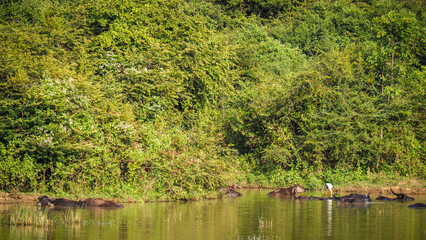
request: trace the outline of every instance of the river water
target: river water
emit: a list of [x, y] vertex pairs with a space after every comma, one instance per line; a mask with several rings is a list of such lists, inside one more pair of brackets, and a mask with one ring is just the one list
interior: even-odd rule
[[[419, 202], [426, 203], [426, 196], [422, 195], [413, 196], [417, 200], [407, 203], [374, 201], [370, 204], [358, 206], [354, 205], [344, 206], [339, 206], [333, 201], [280, 199], [267, 197], [268, 190], [242, 190], [243, 196], [236, 199], [229, 199], [189, 202], [125, 204], [125, 208], [112, 210], [104, 209], [82, 209], [82, 223], [74, 224], [65, 224], [60, 222], [48, 227], [16, 226], [0, 224], [0, 239], [92, 239], [96, 240], [137, 239], [162, 239], [173, 240], [210, 239], [214, 240], [227, 239], [332, 239], [396, 239], [400, 240], [411, 239], [426, 239], [426, 209], [416, 209], [406, 208], [411, 204]], [[14, 205], [0, 205], [0, 212], [8, 211]], [[303, 194], [320, 196], [324, 192]], [[51, 214], [61, 214], [59, 211]]]

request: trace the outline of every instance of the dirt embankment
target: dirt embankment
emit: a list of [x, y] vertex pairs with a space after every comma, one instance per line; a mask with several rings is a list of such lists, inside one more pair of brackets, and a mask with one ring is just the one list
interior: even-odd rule
[[[38, 200], [38, 197], [42, 196], [44, 194], [32, 193], [12, 193], [0, 192], [0, 204], [20, 203], [25, 203], [29, 204], [33, 203], [35, 206]], [[115, 199], [107, 199], [114, 202], [118, 202], [118, 199], [113, 198]], [[81, 199], [73, 198], [76, 200], [83, 200]], [[130, 202], [132, 201], [127, 201]]]
[[[342, 191], [352, 193], [367, 193], [375, 195], [388, 195], [393, 196], [393, 195], [389, 187], [386, 188], [382, 187], [368, 187], [362, 188], [349, 187], [342, 189]], [[426, 188], [424, 188], [420, 189], [407, 187], [404, 188], [396, 186], [395, 187], [391, 187], [394, 192], [397, 193], [403, 193], [409, 195], [426, 195]]]
[[0, 192], [0, 204], [13, 203], [17, 203], [22, 202], [29, 203], [33, 202], [35, 205], [37, 201], [37, 198], [41, 195], [37, 194], [32, 194], [16, 193], [12, 193]]
[[388, 195], [393, 196], [391, 189], [396, 193], [403, 193], [409, 195], [426, 195], [426, 183], [424, 180], [414, 179], [408, 179], [406, 180], [402, 180], [396, 183], [392, 184], [386, 184], [386, 186], [380, 185], [374, 186], [366, 184], [358, 183], [360, 184], [355, 184], [343, 187], [339, 190], [352, 193], [358, 192], [369, 193], [373, 195]]
[[[409, 183], [407, 184], [403, 184], [396, 186], [382, 187], [360, 186], [349, 186], [338, 188], [333, 189], [335, 193], [359, 193], [375, 195], [380, 195], [392, 197], [394, 196], [391, 191], [390, 188], [396, 193], [403, 193], [409, 195], [426, 195], [426, 189], [423, 185], [418, 183], [416, 184]], [[0, 204], [17, 203], [32, 203], [36, 204], [37, 198], [44, 194], [34, 193], [12, 193], [0, 192]], [[135, 202], [134, 200], [132, 201], [123, 201], [126, 202]], [[118, 201], [116, 198], [112, 200]], [[253, 187], [247, 187], [252, 189]]]

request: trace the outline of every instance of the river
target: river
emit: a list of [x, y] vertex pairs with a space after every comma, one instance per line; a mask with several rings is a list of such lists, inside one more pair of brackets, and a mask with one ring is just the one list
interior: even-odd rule
[[[96, 240], [137, 239], [154, 239], [181, 240], [201, 239], [205, 240], [236, 239], [328, 239], [390, 239], [426, 239], [426, 209], [411, 209], [406, 206], [419, 202], [426, 203], [426, 195], [415, 195], [416, 201], [407, 203], [374, 201], [369, 204], [359, 206], [355, 205], [339, 206], [333, 201], [280, 199], [267, 197], [268, 190], [242, 190], [243, 196], [239, 198], [190, 202], [168, 202], [124, 204], [125, 208], [112, 210], [95, 208], [82, 210], [82, 222], [75, 224], [67, 224], [58, 222], [48, 227], [18, 226], [0, 225], [0, 239], [92, 239]], [[9, 211], [14, 205], [0, 205], [0, 212]], [[321, 195], [322, 193], [308, 193], [303, 195]], [[61, 212], [52, 212], [52, 214], [61, 214]]]

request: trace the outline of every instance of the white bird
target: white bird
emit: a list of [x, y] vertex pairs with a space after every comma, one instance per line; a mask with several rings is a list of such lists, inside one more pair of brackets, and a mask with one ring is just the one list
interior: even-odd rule
[[[330, 183], [326, 183], [325, 186], [326, 189], [330, 191], [331, 195], [329, 196], [332, 197], [332, 191], [333, 185]], [[327, 197], [327, 191], [326, 193], [326, 199]]]

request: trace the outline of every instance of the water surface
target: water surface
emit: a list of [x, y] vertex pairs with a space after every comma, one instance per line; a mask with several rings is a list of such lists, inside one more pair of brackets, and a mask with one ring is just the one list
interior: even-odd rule
[[[411, 209], [406, 206], [419, 202], [426, 203], [426, 196], [415, 195], [416, 201], [407, 203], [393, 202], [380, 202], [376, 201], [367, 205], [350, 205], [345, 207], [339, 206], [333, 201], [278, 199], [266, 196], [268, 190], [246, 190], [241, 198], [179, 203], [162, 203], [128, 204], [122, 209], [109, 210], [96, 208], [92, 209], [83, 209], [83, 221], [78, 224], [66, 224], [59, 222], [47, 228], [0, 225], [0, 239], [93, 239], [97, 240], [120, 239], [168, 239], [172, 240], [209, 239], [348, 239], [426, 239], [426, 209]], [[0, 211], [7, 211], [14, 205], [0, 205]], [[306, 195], [321, 195], [321, 193], [307, 193]], [[51, 214], [61, 214], [59, 211]]]

